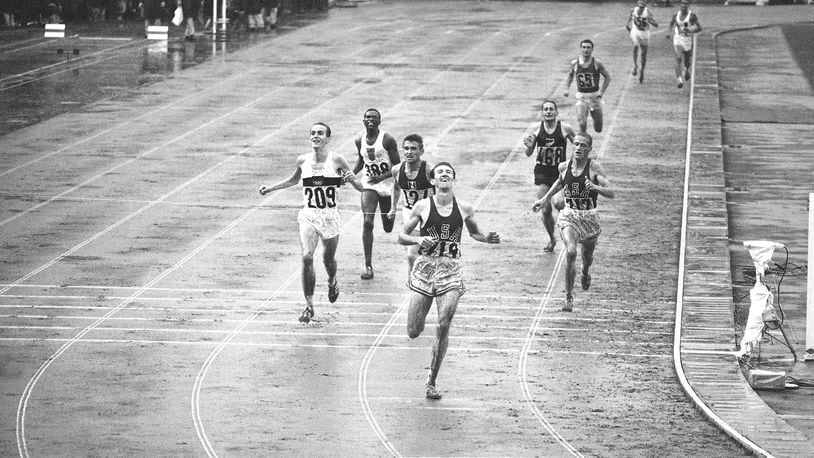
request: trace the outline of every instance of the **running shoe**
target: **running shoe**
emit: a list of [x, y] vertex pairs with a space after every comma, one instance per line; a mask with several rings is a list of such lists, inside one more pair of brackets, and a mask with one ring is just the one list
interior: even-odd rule
[[639, 75], [639, 80], [640, 84], [643, 83], [644, 75], [644, 69], [642, 69]]
[[591, 283], [591, 275], [588, 273], [583, 273], [581, 279], [581, 283], [583, 290], [587, 291], [590, 287]]
[[335, 280], [333, 284], [328, 286], [328, 298], [330, 303], [334, 303], [337, 299], [339, 296], [340, 291], [337, 280]]
[[691, 77], [690, 69], [688, 67], [685, 72], [684, 80], [689, 81]]
[[567, 296], [565, 305], [563, 306], [561, 310], [567, 312], [572, 312], [573, 310], [573, 296]]
[[636, 66], [634, 66], [632, 71], [632, 75], [635, 76], [637, 75], [638, 67]]
[[306, 324], [310, 322], [314, 315], [314, 311], [312, 306], [306, 306], [306, 307], [303, 311], [299, 319], [300, 322]]
[[366, 266], [365, 269], [360, 276], [361, 276], [361, 279], [365, 280], [369, 280], [374, 278], [374, 274], [373, 271], [372, 266]]
[[434, 385], [431, 385], [427, 384], [426, 387], [426, 397], [427, 399], [436, 400], [441, 399], [442, 395], [441, 394]]
[[677, 86], [679, 89], [683, 88], [683, 81], [681, 77], [678, 77], [677, 80]]

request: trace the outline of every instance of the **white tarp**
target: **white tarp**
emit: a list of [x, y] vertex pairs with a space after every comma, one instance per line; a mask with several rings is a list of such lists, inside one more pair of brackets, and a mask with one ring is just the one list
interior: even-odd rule
[[740, 345], [740, 349], [735, 355], [739, 357], [752, 352], [753, 348], [760, 340], [764, 326], [764, 317], [774, 315], [773, 299], [773, 295], [764, 284], [758, 284], [750, 292], [750, 305], [749, 314]]
[[783, 248], [782, 244], [769, 241], [744, 241], [744, 245], [749, 251], [754, 263], [756, 271], [756, 284], [750, 291], [750, 309], [740, 346], [740, 350], [735, 355], [740, 357], [751, 352], [760, 339], [767, 319], [776, 318], [773, 303], [773, 295], [768, 288], [762, 281], [763, 277], [776, 248]]

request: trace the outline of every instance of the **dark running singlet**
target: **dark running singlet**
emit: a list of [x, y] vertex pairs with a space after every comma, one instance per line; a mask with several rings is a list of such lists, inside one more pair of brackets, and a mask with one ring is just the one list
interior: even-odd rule
[[545, 130], [543, 121], [540, 126], [539, 133], [535, 139], [535, 143], [537, 150], [536, 163], [545, 167], [553, 169], [552, 172], [555, 178], [558, 174], [558, 164], [566, 160], [566, 153], [567, 139], [562, 131], [561, 121], [557, 121], [553, 132], [549, 134]]
[[596, 67], [594, 58], [592, 57], [588, 66], [584, 67], [580, 64], [579, 59], [576, 59], [575, 64], [575, 73], [577, 88], [578, 91], [582, 93], [593, 93], [599, 91], [599, 82], [600, 74]]
[[408, 179], [405, 169], [406, 165], [402, 166], [401, 173], [399, 172], [398, 183], [404, 198], [404, 208], [408, 209], [412, 209], [415, 203], [420, 200], [434, 195], [434, 187], [427, 178], [426, 169], [426, 162], [422, 160], [417, 174], [415, 179]]
[[585, 180], [589, 179], [591, 159], [588, 159], [584, 168], [581, 174], [575, 177], [572, 173], [572, 164], [573, 160], [569, 161], [565, 174], [563, 186], [563, 192], [566, 204], [569, 208], [579, 210], [588, 210], [595, 209], [598, 195], [597, 191], [589, 191], [585, 189]]
[[461, 255], [459, 247], [463, 225], [463, 219], [458, 206], [457, 201], [453, 196], [453, 207], [449, 216], [444, 217], [439, 214], [435, 202], [435, 198], [429, 198], [430, 204], [430, 209], [428, 217], [420, 229], [420, 236], [430, 236], [438, 241], [431, 248], [427, 249], [423, 247], [419, 247], [419, 254], [438, 257], [459, 258]]

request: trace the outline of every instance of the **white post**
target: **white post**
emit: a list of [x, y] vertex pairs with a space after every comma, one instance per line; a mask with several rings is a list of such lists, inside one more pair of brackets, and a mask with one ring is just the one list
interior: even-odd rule
[[212, 40], [215, 41], [217, 36], [217, 27], [218, 17], [217, 13], [218, 9], [217, 4], [217, 0], [213, 0], [212, 29]]
[[806, 342], [805, 361], [814, 361], [814, 274], [811, 273], [810, 269], [814, 264], [814, 193], [809, 193], [808, 210], [809, 215], [808, 222], [808, 254], [807, 259], [808, 263], [807, 288], [806, 336]]

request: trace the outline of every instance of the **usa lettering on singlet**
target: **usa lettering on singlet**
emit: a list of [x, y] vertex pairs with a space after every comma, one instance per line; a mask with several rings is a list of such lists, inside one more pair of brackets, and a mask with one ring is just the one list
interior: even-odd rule
[[590, 62], [587, 66], [583, 66], [579, 63], [579, 59], [576, 60], [575, 64], [575, 72], [577, 87], [578, 91], [582, 93], [593, 93], [599, 91], [599, 82], [600, 74], [596, 67], [594, 58], [592, 57]]
[[550, 134], [545, 131], [544, 125], [542, 122], [535, 141], [537, 149], [536, 163], [544, 166], [555, 167], [560, 163], [566, 160], [566, 152], [567, 140], [562, 132], [561, 121], [557, 121], [554, 131]]
[[463, 224], [463, 219], [458, 206], [457, 200], [453, 197], [453, 207], [450, 215], [444, 217], [439, 214], [435, 202], [435, 198], [430, 198], [430, 210], [427, 220], [422, 226], [420, 230], [420, 236], [432, 236], [437, 242], [430, 248], [419, 247], [419, 254], [440, 257], [458, 258], [462, 256], [459, 248]]
[[429, 181], [426, 176], [426, 162], [422, 160], [417, 174], [415, 179], [409, 179], [404, 169], [406, 165], [402, 167], [401, 173], [399, 173], [398, 183], [403, 195], [404, 208], [408, 209], [412, 209], [416, 202], [422, 199], [430, 197], [434, 194], [435, 187]]
[[641, 11], [641, 14], [638, 14], [636, 8], [632, 14], [632, 21], [634, 25], [638, 30], [645, 31], [649, 27], [649, 23], [647, 19], [647, 8], [643, 8]]
[[342, 179], [333, 167], [333, 153], [329, 152], [325, 161], [321, 166], [316, 164], [310, 155], [301, 165], [302, 179], [303, 204], [305, 208], [320, 209], [332, 209], [337, 207], [338, 203], [338, 189], [342, 183]]
[[388, 172], [392, 166], [388, 152], [383, 146], [383, 138], [385, 134], [383, 131], [380, 131], [376, 139], [372, 145], [368, 144], [365, 138], [366, 134], [362, 134], [361, 147], [360, 151], [364, 161], [365, 173], [368, 177], [377, 176]]
[[597, 191], [588, 191], [585, 187], [585, 180], [589, 179], [590, 171], [590, 160], [589, 158], [583, 170], [576, 178], [572, 173], [572, 164], [573, 160], [569, 160], [564, 179], [563, 192], [566, 204], [570, 208], [578, 210], [588, 210], [595, 209], [598, 195]]

